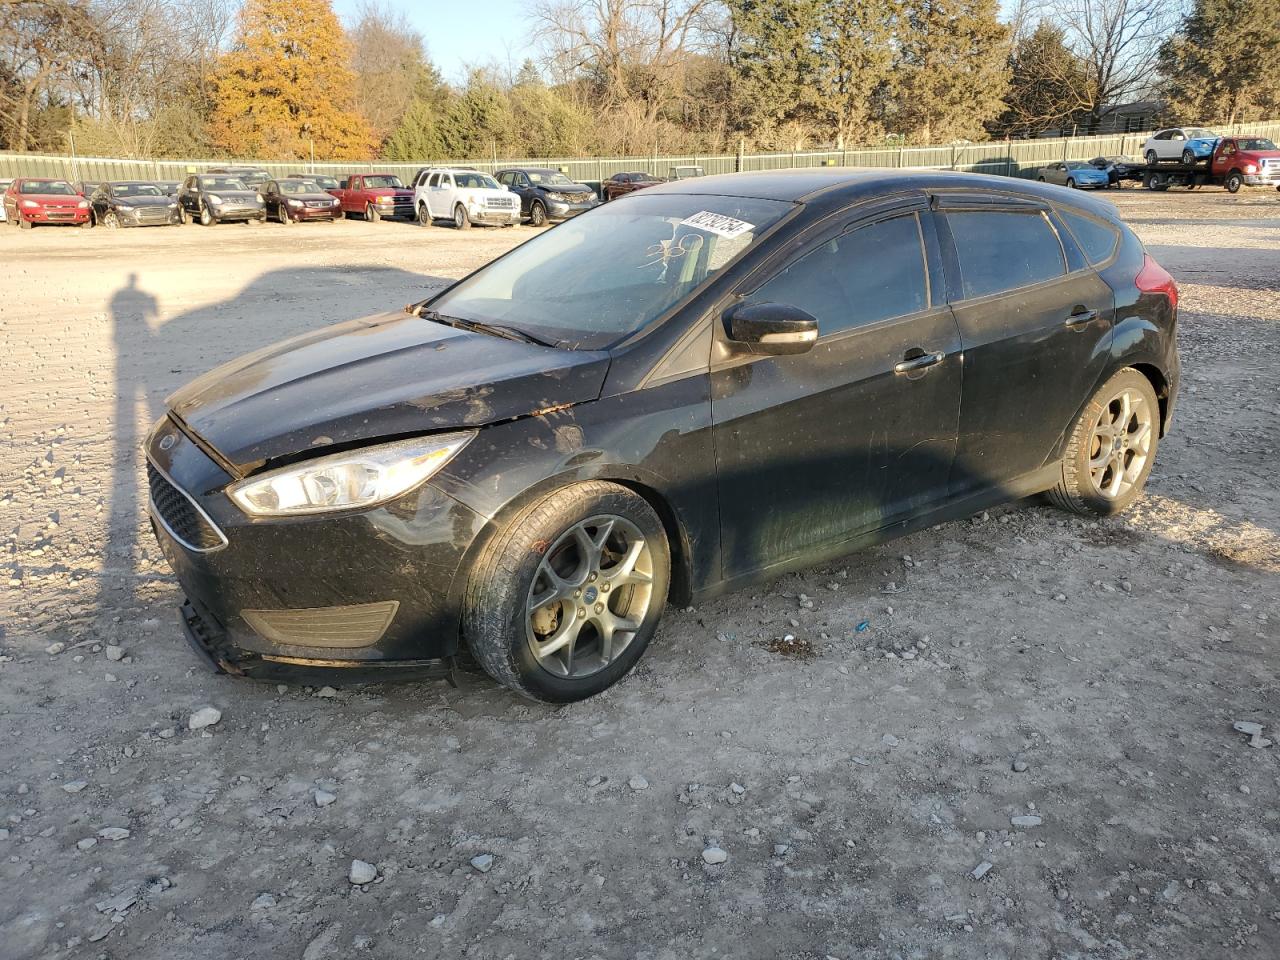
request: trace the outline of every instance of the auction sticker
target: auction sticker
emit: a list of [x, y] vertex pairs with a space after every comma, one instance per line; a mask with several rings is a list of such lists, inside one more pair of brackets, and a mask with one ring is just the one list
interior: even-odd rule
[[735, 238], [754, 229], [754, 225], [731, 217], [707, 211], [702, 211], [688, 217], [681, 221], [681, 225], [712, 233], [730, 239]]

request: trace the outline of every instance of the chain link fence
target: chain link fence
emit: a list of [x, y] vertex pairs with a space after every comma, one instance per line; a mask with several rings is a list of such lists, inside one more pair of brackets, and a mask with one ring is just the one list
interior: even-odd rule
[[[136, 179], [173, 181], [218, 166], [254, 166], [275, 176], [312, 173], [341, 177], [355, 173], [382, 172], [398, 174], [406, 183], [424, 166], [463, 166], [490, 173], [508, 167], [528, 166], [558, 168], [575, 181], [596, 184], [618, 172], [641, 171], [661, 177], [673, 177], [677, 167], [696, 167], [709, 174], [828, 166], [941, 169], [1029, 177], [1042, 165], [1061, 160], [1086, 160], [1099, 156], [1137, 156], [1150, 131], [1111, 135], [951, 144], [940, 146], [910, 146], [747, 154], [573, 158], [522, 158], [466, 160], [426, 160], [410, 163], [381, 161], [321, 163], [238, 160], [150, 160], [0, 152], [0, 177], [57, 177], [74, 182]], [[1280, 120], [1216, 128], [1223, 135], [1247, 135], [1280, 138]]]

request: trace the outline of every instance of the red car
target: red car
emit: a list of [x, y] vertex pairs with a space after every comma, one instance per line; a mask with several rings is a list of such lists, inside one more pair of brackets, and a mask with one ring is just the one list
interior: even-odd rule
[[365, 220], [372, 222], [391, 217], [414, 219], [413, 191], [406, 188], [397, 175], [383, 173], [355, 174], [340, 179], [337, 188], [328, 191], [339, 200], [342, 214], [361, 214]]
[[1211, 171], [1215, 179], [1220, 179], [1227, 190], [1233, 194], [1242, 186], [1275, 186], [1280, 190], [1280, 151], [1271, 139], [1255, 137], [1225, 137], [1218, 143], [1211, 161]]
[[611, 200], [631, 192], [665, 182], [663, 179], [644, 172], [624, 172], [615, 174], [602, 182], [601, 187], [601, 192], [605, 201]]
[[5, 192], [3, 201], [7, 220], [22, 228], [30, 228], [37, 224], [75, 224], [86, 228], [92, 226], [90, 206], [89, 202], [64, 180], [44, 178], [18, 178], [13, 181]]

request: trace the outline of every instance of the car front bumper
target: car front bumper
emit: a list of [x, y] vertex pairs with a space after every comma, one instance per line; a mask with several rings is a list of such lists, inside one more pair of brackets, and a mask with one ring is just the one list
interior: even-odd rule
[[599, 206], [599, 201], [593, 200], [578, 202], [548, 201], [547, 207], [549, 219], [564, 220], [585, 212]]
[[322, 220], [332, 220], [340, 214], [340, 209], [337, 205], [329, 207], [310, 207], [298, 208], [286, 207], [286, 213], [293, 221]]
[[255, 207], [224, 204], [217, 205], [209, 204], [209, 210], [218, 221], [232, 221], [264, 220], [266, 216], [265, 206]]
[[1243, 174], [1243, 179], [1245, 184], [1251, 186], [1270, 186], [1275, 185], [1280, 186], [1280, 170], [1247, 174]]
[[518, 204], [508, 208], [490, 208], [478, 205], [467, 207], [468, 216], [473, 224], [484, 225], [510, 225], [519, 224], [521, 217], [519, 205]]
[[[459, 640], [461, 595], [465, 585], [464, 557], [485, 522], [481, 516], [428, 483], [392, 503], [361, 512], [288, 519], [249, 519], [223, 492], [232, 478], [167, 418], [159, 421], [146, 443], [150, 491], [148, 505], [154, 533], [190, 604], [183, 623], [197, 622], [211, 657], [229, 672], [256, 674], [265, 668], [425, 669], [456, 654]], [[203, 539], [193, 534], [190, 519], [200, 513], [214, 531]]]
[[50, 210], [42, 209], [18, 208], [18, 218], [34, 224], [71, 224], [78, 225], [86, 223], [90, 220], [90, 211], [86, 209], [75, 208], [69, 209], [54, 209]]
[[179, 224], [181, 222], [179, 209], [157, 208], [163, 212], [158, 214], [147, 208], [137, 208], [130, 211], [122, 211], [118, 209], [115, 211], [121, 226], [159, 226]]

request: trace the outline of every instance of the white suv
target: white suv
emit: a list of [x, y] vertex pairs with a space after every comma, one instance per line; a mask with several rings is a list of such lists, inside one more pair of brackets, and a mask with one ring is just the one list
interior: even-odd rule
[[414, 182], [414, 202], [419, 222], [428, 226], [436, 219], [451, 219], [458, 229], [468, 229], [473, 223], [506, 226], [513, 226], [520, 221], [520, 198], [487, 174], [467, 169], [437, 168], [420, 170]]

